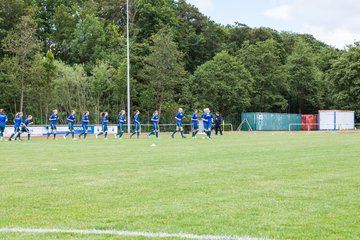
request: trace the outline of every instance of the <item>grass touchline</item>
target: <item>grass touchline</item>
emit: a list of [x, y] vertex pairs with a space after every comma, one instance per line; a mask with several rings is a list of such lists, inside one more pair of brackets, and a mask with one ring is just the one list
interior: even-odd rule
[[90, 230], [76, 230], [66, 229], [68, 230], [60, 229], [48, 229], [26, 228], [0, 228], [0, 232], [7, 233], [66, 233], [86, 235], [107, 235], [130, 236], [136, 237], [157, 238], [177, 238], [182, 239], [205, 240], [268, 240], [270, 239], [262, 238], [245, 237], [235, 236], [228, 236], [206, 235], [200, 235], [180, 233], [179, 234], [165, 233], [161, 232], [157, 233], [153, 232], [138, 232], [118, 230], [98, 230], [94, 229]]

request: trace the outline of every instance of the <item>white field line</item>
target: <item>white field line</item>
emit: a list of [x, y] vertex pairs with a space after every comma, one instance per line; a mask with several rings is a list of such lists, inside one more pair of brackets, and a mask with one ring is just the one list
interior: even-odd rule
[[142, 232], [138, 232], [115, 230], [72, 230], [50, 229], [24, 228], [0, 228], [0, 233], [57, 233], [72, 234], [95, 235], [111, 235], [135, 237], [160, 238], [177, 238], [182, 239], [205, 240], [268, 240], [270, 239], [262, 238], [245, 237], [235, 236], [226, 236], [206, 235], [184, 234], [183, 233], [175, 234], [168, 233]]

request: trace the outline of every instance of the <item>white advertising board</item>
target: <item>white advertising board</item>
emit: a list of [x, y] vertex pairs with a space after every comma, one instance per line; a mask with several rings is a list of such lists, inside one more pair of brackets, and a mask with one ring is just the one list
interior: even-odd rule
[[[117, 134], [118, 130], [118, 126], [114, 126], [110, 125], [112, 126], [108, 126], [108, 134], [112, 135], [113, 134]], [[102, 126], [95, 126], [94, 129], [94, 134], [97, 134], [101, 132], [102, 130]]]
[[[47, 129], [44, 127], [29, 127], [29, 129], [31, 136], [36, 136], [34, 137], [42, 136], [47, 133]], [[4, 136], [6, 137], [10, 137], [14, 132], [14, 127], [10, 126], [7, 126], [5, 129]], [[27, 133], [22, 133], [25, 134]]]

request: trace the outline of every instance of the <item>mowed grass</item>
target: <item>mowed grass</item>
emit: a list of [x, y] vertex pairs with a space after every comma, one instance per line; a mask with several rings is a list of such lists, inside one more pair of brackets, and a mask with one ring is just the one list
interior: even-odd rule
[[[86, 141], [65, 141], [61, 138], [57, 141], [46, 141], [42, 139], [35, 139], [30, 142], [0, 142], [0, 228], [39, 228], [119, 230], [157, 232], [264, 237], [274, 239], [360, 239], [360, 134], [327, 134], [315, 133], [309, 134], [270, 133], [266, 134], [239, 134], [216, 137], [210, 141], [202, 139], [172, 139], [168, 136], [162, 136], [160, 141], [143, 137], [140, 141], [125, 139], [118, 141], [112, 138], [107, 141], [91, 137]], [[0, 239], [146, 239], [138, 237], [104, 236], [68, 234], [30, 234], [0, 233]]]

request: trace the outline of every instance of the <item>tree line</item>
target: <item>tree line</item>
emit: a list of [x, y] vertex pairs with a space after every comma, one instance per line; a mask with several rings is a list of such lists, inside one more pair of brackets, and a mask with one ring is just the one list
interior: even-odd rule
[[[277, 31], [269, 28], [252, 28], [240, 23], [224, 26], [214, 22], [184, 0], [130, 0], [130, 21], [131, 81], [132, 109], [141, 109], [143, 115], [150, 116], [155, 109], [160, 111], [163, 123], [171, 123], [177, 108], [182, 107], [190, 114], [193, 109], [206, 107], [222, 113], [227, 122], [239, 123], [242, 111], [301, 113], [315, 113], [320, 109], [341, 109], [360, 110], [360, 44], [355, 42], [343, 50], [336, 49], [316, 39], [311, 35]], [[18, 111], [33, 115], [37, 124], [45, 124], [52, 109], [57, 109], [65, 115], [73, 109], [80, 113], [89, 109], [92, 121], [99, 122], [98, 112], [108, 111], [115, 121], [118, 112], [126, 106], [126, 0], [2, 0], [0, 6], [0, 106], [6, 110], [10, 118]]]

